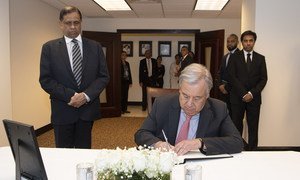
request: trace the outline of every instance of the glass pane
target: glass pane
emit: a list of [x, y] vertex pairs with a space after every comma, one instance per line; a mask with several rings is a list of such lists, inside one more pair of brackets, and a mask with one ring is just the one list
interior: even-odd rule
[[[104, 89], [100, 95], [100, 102], [103, 103], [107, 103], [106, 93], [106, 89]], [[106, 51], [107, 53], [106, 48], [107, 47], [102, 47], [103, 52], [105, 57], [106, 57]]]
[[210, 47], [206, 47], [205, 50], [205, 63], [208, 70], [210, 70], [211, 62], [211, 56], [212, 48]]

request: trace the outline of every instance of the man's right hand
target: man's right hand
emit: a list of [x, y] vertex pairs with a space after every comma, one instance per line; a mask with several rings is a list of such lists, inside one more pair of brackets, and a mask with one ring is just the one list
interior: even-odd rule
[[224, 94], [228, 94], [228, 93], [225, 88], [225, 84], [223, 84], [219, 86], [219, 90]]
[[159, 149], [163, 150], [161, 151], [166, 151], [173, 150], [174, 146], [173, 146], [166, 142], [162, 141], [158, 141], [158, 142], [154, 144], [154, 148]]

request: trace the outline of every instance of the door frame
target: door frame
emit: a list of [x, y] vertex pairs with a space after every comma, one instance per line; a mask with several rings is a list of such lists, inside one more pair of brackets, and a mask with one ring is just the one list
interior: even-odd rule
[[110, 117], [117, 117], [121, 116], [120, 97], [121, 92], [120, 89], [120, 66], [121, 44], [121, 37], [120, 33], [108, 32], [83, 31], [82, 33], [83, 37], [89, 38], [101, 43], [102, 47], [106, 47], [107, 51], [106, 58], [108, 71], [110, 76], [110, 80], [106, 88], [106, 98], [107, 102], [105, 103], [101, 103], [100, 111], [101, 113], [101, 117], [105, 118]]
[[217, 86], [218, 74], [221, 63], [222, 58], [224, 54], [224, 38], [225, 30], [223, 29], [221, 30], [217, 30], [205, 32], [197, 33], [195, 35], [195, 49], [196, 61], [201, 64], [206, 65], [206, 59], [205, 61], [206, 54], [205, 49], [209, 47], [211, 48], [211, 53], [210, 66], [209, 70], [211, 73], [213, 81], [213, 87], [210, 93], [210, 96], [214, 98], [219, 98], [219, 90]]

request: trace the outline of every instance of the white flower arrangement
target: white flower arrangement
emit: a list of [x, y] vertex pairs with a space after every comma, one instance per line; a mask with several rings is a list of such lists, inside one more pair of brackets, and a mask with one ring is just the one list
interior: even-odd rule
[[127, 180], [144, 179], [149, 180], [153, 179], [158, 180], [169, 180], [172, 169], [175, 164], [177, 164], [178, 160], [176, 153], [169, 151], [161, 151], [157, 149], [151, 148], [145, 148], [141, 147], [136, 148], [122, 149], [118, 148], [114, 150], [102, 149], [99, 153], [95, 163], [97, 174], [97, 179], [100, 180], [111, 179], [120, 180], [118, 179]]

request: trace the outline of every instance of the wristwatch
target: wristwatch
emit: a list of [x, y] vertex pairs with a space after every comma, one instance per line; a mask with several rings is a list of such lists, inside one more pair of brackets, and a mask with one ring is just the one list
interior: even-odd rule
[[203, 142], [202, 138], [198, 138], [201, 144], [200, 149], [201, 152], [206, 152], [207, 149], [204, 143]]

